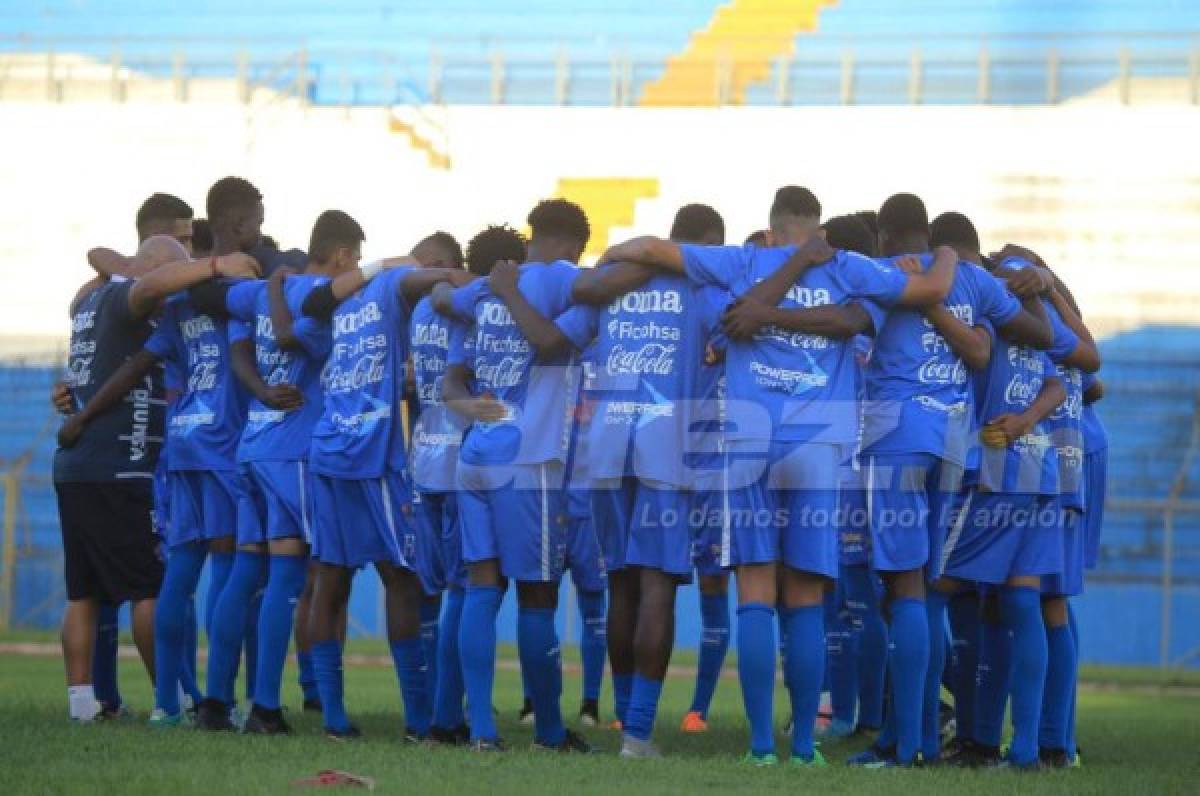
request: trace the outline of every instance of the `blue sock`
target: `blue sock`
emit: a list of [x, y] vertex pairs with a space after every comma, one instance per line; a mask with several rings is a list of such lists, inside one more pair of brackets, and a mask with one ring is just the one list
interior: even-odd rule
[[624, 724], [624, 733], [638, 740], [647, 741], [651, 738], [663, 684], [661, 680], [656, 681], [635, 673], [632, 679], [632, 692], [627, 714], [627, 720]]
[[263, 554], [240, 551], [235, 556], [233, 568], [215, 605], [215, 611], [210, 628], [206, 697], [228, 704], [235, 702], [234, 685], [246, 627], [249, 608], [261, 577], [261, 571], [266, 565], [267, 557]]
[[297, 651], [298, 681], [303, 693], [304, 700], [319, 700], [319, 693], [317, 688], [315, 671], [313, 665], [311, 651]]
[[1003, 623], [995, 621], [982, 621], [981, 625], [973, 735], [974, 741], [987, 746], [998, 747], [1001, 739], [1005, 709], [1008, 697], [1011, 668], [1012, 640], [1010, 631]]
[[389, 642], [395, 668], [398, 678], [405, 710], [405, 726], [421, 738], [428, 734], [431, 720], [430, 696], [427, 690], [426, 663], [422, 637], [417, 637]]
[[924, 600], [901, 598], [893, 601], [891, 608], [889, 663], [895, 720], [897, 758], [900, 763], [912, 763], [921, 747], [922, 735], [923, 694], [930, 653], [930, 630]]
[[928, 665], [926, 670], [923, 691], [922, 730], [922, 756], [927, 761], [936, 760], [940, 755], [940, 703], [941, 685], [946, 662], [946, 642], [945, 619], [949, 595], [931, 589], [927, 595], [925, 605], [929, 631], [930, 647]]
[[204, 627], [206, 635], [211, 646], [214, 620], [216, 615], [216, 607], [221, 593], [231, 573], [236, 553], [214, 552], [209, 554], [210, 570], [208, 589], [206, 596]]
[[257, 677], [259, 646], [259, 624], [269, 570], [269, 556], [267, 556], [260, 571], [260, 580], [255, 591], [247, 612], [247, 621], [244, 646], [246, 666], [245, 689], [245, 697], [248, 702], [253, 702]]
[[350, 727], [344, 704], [344, 686], [341, 645], [335, 639], [312, 644], [311, 652], [318, 691], [322, 706], [324, 727], [331, 730], [344, 731]]
[[822, 680], [825, 669], [826, 642], [824, 628], [824, 610], [821, 604], [784, 610], [782, 614], [787, 637], [787, 650], [785, 656], [784, 678], [790, 692], [793, 720], [792, 757], [810, 760], [813, 755], [813, 730], [819, 706]]
[[1076, 662], [1074, 647], [1069, 625], [1047, 628], [1046, 635], [1048, 659], [1038, 738], [1038, 743], [1042, 748], [1067, 750], [1069, 737], [1068, 725], [1071, 702], [1074, 691]]
[[195, 607], [195, 600], [193, 595], [186, 602], [184, 655], [180, 677], [180, 683], [185, 693], [189, 695], [195, 704], [199, 703], [203, 697], [198, 685], [196, 673], [197, 669], [198, 643], [199, 630]]
[[1071, 759], [1075, 759], [1077, 752], [1076, 733], [1076, 709], [1080, 638], [1078, 626], [1072, 602], [1068, 598], [1067, 602], [1068, 618], [1068, 625], [1071, 631], [1073, 648], [1075, 657], [1075, 673], [1071, 689], [1071, 697], [1068, 718], [1067, 743], [1066, 751]]
[[[308, 563], [307, 556], [270, 555], [269, 574], [259, 618], [257, 668], [253, 701], [258, 706], [271, 710], [278, 709], [281, 703], [281, 682], [294, 622], [295, 606], [303, 590]], [[311, 657], [304, 654], [311, 674]]]
[[438, 639], [441, 602], [427, 599], [421, 601], [420, 612], [420, 637], [425, 663], [426, 691], [431, 706], [436, 691], [438, 674]]
[[895, 747], [897, 743], [896, 716], [894, 694], [889, 687], [886, 696], [886, 708], [882, 727], [874, 745], [880, 749], [887, 749]]
[[730, 627], [729, 598], [726, 594], [716, 595], [701, 595], [702, 634], [698, 657], [697, 676], [690, 711], [700, 713], [706, 720], [729, 647]]
[[496, 615], [503, 593], [496, 587], [469, 586], [465, 592], [459, 635], [459, 651], [468, 707], [472, 740], [496, 740], [497, 732], [492, 711], [492, 701], [496, 651]]
[[974, 724], [974, 712], [980, 626], [979, 619], [979, 604], [977, 592], [971, 591], [954, 595], [949, 602], [949, 619], [952, 637], [953, 675], [953, 689], [956, 719], [956, 738], [969, 740]]
[[108, 706], [116, 707], [120, 705], [122, 700], [119, 691], [117, 677], [118, 631], [119, 606], [107, 602], [100, 605], [93, 659], [92, 680], [96, 699]]
[[459, 649], [459, 633], [464, 601], [464, 592], [460, 589], [451, 589], [446, 592], [438, 636], [437, 661], [438, 678], [434, 696], [433, 726], [444, 729], [453, 729], [465, 724], [463, 709], [464, 690]]
[[851, 566], [844, 569], [844, 584], [846, 600], [854, 613], [859, 624], [857, 665], [858, 677], [858, 725], [873, 728], [881, 728], [883, 724], [883, 702], [888, 656], [887, 626], [881, 614], [877, 578], [867, 566]]
[[1001, 594], [1001, 609], [1004, 622], [1012, 631], [1011, 719], [1013, 727], [1013, 734], [1010, 746], [1010, 757], [1016, 764], [1032, 764], [1038, 760], [1038, 727], [1047, 670], [1047, 638], [1041, 613], [1039, 589], [1020, 587], [1006, 587]]
[[751, 752], [758, 756], [774, 753], [773, 701], [774, 697], [776, 644], [775, 637], [775, 611], [773, 607], [760, 603], [748, 603], [738, 607], [738, 670], [745, 712], [751, 729]]
[[826, 655], [829, 687], [833, 720], [846, 727], [853, 727], [856, 718], [858, 685], [857, 664], [857, 647], [858, 635], [853, 631], [846, 612], [838, 599], [833, 611], [826, 613]]
[[519, 608], [517, 630], [519, 654], [522, 670], [527, 672], [527, 682], [534, 709], [535, 739], [546, 746], [558, 746], [565, 739], [565, 728], [562, 720], [560, 702], [562, 686], [561, 659], [557, 634], [554, 622], [554, 611], [549, 609]]
[[577, 594], [581, 619], [580, 652], [582, 661], [583, 691], [582, 696], [584, 700], [598, 700], [600, 693], [607, 650], [606, 645], [606, 593], [602, 591], [579, 591]]
[[623, 726], [627, 719], [628, 709], [632, 695], [633, 679], [633, 674], [620, 674], [613, 672], [612, 677], [614, 704], [614, 713]]
[[187, 637], [186, 627], [187, 603], [196, 588], [207, 552], [206, 544], [202, 542], [180, 545], [171, 549], [167, 558], [166, 569], [155, 610], [155, 705], [169, 715], [180, 713], [178, 693]]

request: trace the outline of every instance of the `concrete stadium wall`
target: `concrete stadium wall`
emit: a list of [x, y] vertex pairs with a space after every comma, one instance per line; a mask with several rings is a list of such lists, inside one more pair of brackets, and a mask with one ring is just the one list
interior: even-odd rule
[[1131, 107], [1088, 105], [1035, 108], [964, 107], [760, 108], [682, 109], [474, 107], [420, 108], [426, 134], [452, 160], [449, 170], [435, 168], [404, 136], [391, 132], [386, 108], [307, 108], [279, 96], [251, 102], [0, 103], [0, 276], [6, 288], [0, 298], [0, 335], [65, 335], [65, 303], [88, 273], [83, 254], [89, 246], [104, 244], [127, 250], [134, 246], [133, 214], [140, 200], [155, 190], [177, 193], [203, 215], [204, 191], [219, 176], [240, 173], [256, 182], [266, 194], [267, 230], [286, 246], [304, 246], [315, 215], [336, 206], [358, 216], [368, 233], [368, 253], [400, 253], [432, 229], [445, 228], [464, 239], [486, 224], [505, 220], [520, 226], [529, 208], [566, 178], [627, 177], [657, 179], [657, 197], [637, 201], [632, 226], [612, 230], [614, 240], [633, 233], [665, 232], [676, 207], [688, 201], [708, 201], [724, 214], [733, 240], [763, 226], [774, 189], [789, 181], [809, 185], [820, 196], [828, 214], [875, 207], [892, 191], [921, 193], [933, 214], [953, 208], [973, 216], [987, 245], [1017, 240], [1041, 250], [1074, 288], [1092, 322], [1105, 331], [1152, 321], [1194, 322], [1200, 315], [1200, 147], [1200, 107]]

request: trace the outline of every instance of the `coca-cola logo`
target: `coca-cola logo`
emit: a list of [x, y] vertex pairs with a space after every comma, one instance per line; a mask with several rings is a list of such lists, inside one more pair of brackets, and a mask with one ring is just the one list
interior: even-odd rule
[[326, 366], [322, 379], [327, 393], [334, 394], [356, 391], [383, 381], [385, 373], [385, 352], [379, 351], [362, 356], [347, 367], [331, 360]]
[[930, 358], [919, 368], [918, 377], [922, 383], [943, 384], [966, 384], [967, 376], [966, 368], [960, 359], [949, 362], [942, 361], [936, 358]]
[[526, 359], [522, 357], [505, 357], [494, 363], [477, 363], [476, 370], [476, 377], [478, 382], [485, 386], [498, 389], [516, 386], [521, 383]]
[[190, 370], [187, 385], [187, 392], [205, 391], [214, 389], [216, 385], [218, 372], [217, 363], [211, 360], [198, 363]]
[[677, 346], [673, 344], [648, 344], [638, 348], [628, 349], [617, 343], [611, 348], [606, 361], [606, 370], [609, 374], [668, 375], [673, 372], [673, 365], [676, 355]]
[[1009, 382], [1005, 390], [1005, 401], [1009, 404], [1028, 406], [1037, 396], [1041, 389], [1041, 381], [1030, 381], [1015, 375]]

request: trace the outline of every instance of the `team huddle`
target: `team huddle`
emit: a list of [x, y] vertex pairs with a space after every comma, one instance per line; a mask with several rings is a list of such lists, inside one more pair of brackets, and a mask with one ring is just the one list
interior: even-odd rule
[[[749, 732], [747, 764], [777, 765], [774, 706], [777, 666], [790, 697], [790, 765], [822, 767], [821, 738], [861, 736], [871, 744], [847, 762], [864, 766], [1068, 767], [1079, 763], [1074, 724], [1078, 637], [1071, 606], [1096, 555], [1103, 510], [1107, 441], [1092, 406], [1102, 395], [1099, 353], [1069, 290], [1035, 253], [1012, 243], [988, 257], [969, 218], [949, 211], [931, 221], [919, 197], [897, 193], [873, 211], [822, 219], [821, 203], [805, 187], [778, 190], [764, 231], [727, 246], [723, 218], [705, 204], [681, 207], [667, 238], [641, 237], [611, 246], [592, 269], [577, 266], [592, 233], [582, 208], [564, 199], [543, 200], [528, 215], [529, 239], [505, 225], [485, 228], [463, 249], [444, 231], [421, 240], [409, 255], [361, 263], [364, 230], [346, 212], [327, 210], [314, 223], [307, 253], [264, 244], [262, 194], [247, 180], [227, 176], [210, 188], [203, 226], [180, 199], [156, 193], [138, 211], [139, 250], [130, 258], [102, 248], [88, 254], [98, 275], [74, 297], [69, 368], [54, 402], [66, 416], [53, 469], [63, 529], [68, 604], [63, 631], [70, 718], [86, 721], [122, 713], [115, 673], [115, 606], [130, 601], [134, 638], [156, 689], [151, 725], [286, 735], [280, 685], [293, 634], [306, 708], [321, 711], [326, 735], [343, 741], [361, 735], [345, 711], [343, 651], [353, 575], [370, 563], [378, 571], [408, 740], [504, 751], [493, 709], [498, 609], [510, 583], [516, 591], [519, 662], [536, 749], [587, 753], [590, 744], [563, 719], [557, 611], [561, 579], [570, 570], [581, 616], [582, 726], [599, 725], [601, 680], [607, 656], [623, 758], [659, 757], [651, 736], [674, 644], [677, 586], [698, 580], [702, 633], [694, 695], [681, 731], [704, 732], [731, 635], [728, 587], [735, 575], [737, 670]], [[206, 683], [196, 682], [197, 623], [209, 638]], [[245, 652], [248, 713], [238, 711], [234, 683]], [[206, 560], [211, 574], [203, 617], [192, 603]], [[1005, 711], [1011, 712], [1012, 741], [1001, 748]]]

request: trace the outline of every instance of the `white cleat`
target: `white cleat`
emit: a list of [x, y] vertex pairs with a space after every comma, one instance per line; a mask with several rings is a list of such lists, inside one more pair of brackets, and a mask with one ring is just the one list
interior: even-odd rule
[[661, 758], [662, 754], [652, 742], [647, 740], [645, 741], [634, 738], [628, 735], [624, 735], [620, 752], [619, 757], [623, 759], [652, 759]]

